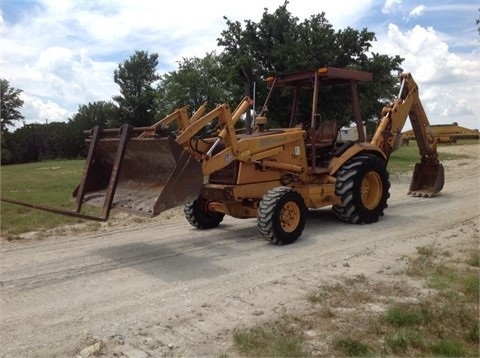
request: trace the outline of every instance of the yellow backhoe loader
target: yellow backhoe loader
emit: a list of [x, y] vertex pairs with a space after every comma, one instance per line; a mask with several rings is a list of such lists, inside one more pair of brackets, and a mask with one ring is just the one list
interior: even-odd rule
[[[71, 212], [2, 198], [2, 200], [63, 214], [98, 220], [107, 220], [111, 209], [120, 209], [143, 215], [155, 216], [168, 209], [183, 205], [186, 218], [190, 224], [199, 229], [210, 229], [219, 226], [226, 214], [236, 218], [257, 218], [258, 229], [265, 239], [273, 243], [286, 244], [292, 243], [300, 237], [305, 225], [307, 210], [330, 206], [339, 219], [352, 224], [377, 222], [387, 206], [390, 185], [387, 164], [391, 153], [401, 145], [401, 131], [409, 117], [418, 143], [421, 161], [416, 164], [408, 193], [412, 195], [430, 197], [442, 190], [444, 182], [444, 170], [438, 159], [435, 138], [429, 134], [429, 122], [419, 98], [418, 87], [409, 73], [402, 74], [398, 98], [389, 106], [384, 108], [376, 131], [371, 141], [366, 140], [361, 117], [356, 83], [372, 80], [372, 73], [329, 67], [266, 78], [270, 90], [262, 109], [255, 119], [254, 131], [238, 132], [235, 126], [251, 108], [251, 98], [244, 98], [232, 112], [227, 104], [220, 105], [206, 114], [206, 105], [201, 106], [190, 118], [186, 107], [177, 110], [150, 127], [135, 128], [128, 125], [115, 129], [103, 129], [96, 127], [87, 132], [86, 144], [89, 149], [82, 179], [72, 195], [76, 198], [76, 212]], [[319, 90], [322, 86], [342, 86], [350, 92], [352, 108], [358, 130], [358, 140], [341, 143], [338, 138], [339, 123], [332, 118], [320, 119]], [[291, 88], [294, 94], [289, 128], [268, 128], [267, 111], [273, 92], [281, 88]], [[304, 91], [311, 94], [311, 111], [307, 126], [296, 122], [300, 98], [305, 98]], [[102, 206], [102, 214], [98, 217], [81, 214], [83, 202]]]

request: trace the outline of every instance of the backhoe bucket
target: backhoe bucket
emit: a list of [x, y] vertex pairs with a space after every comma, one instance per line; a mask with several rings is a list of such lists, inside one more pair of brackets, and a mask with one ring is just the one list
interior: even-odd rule
[[442, 164], [438, 163], [416, 163], [408, 194], [415, 196], [431, 197], [442, 190], [444, 185], [444, 169]]
[[90, 150], [87, 160], [82, 181], [73, 194], [77, 199], [78, 212], [83, 202], [99, 206], [103, 206], [104, 212], [103, 216], [108, 217], [109, 209], [118, 209], [142, 215], [155, 216], [166, 210], [198, 198], [203, 181], [203, 176], [200, 163], [171, 138], [129, 138], [126, 135], [125, 139], [119, 138], [102, 138], [97, 141], [93, 138], [89, 140]]

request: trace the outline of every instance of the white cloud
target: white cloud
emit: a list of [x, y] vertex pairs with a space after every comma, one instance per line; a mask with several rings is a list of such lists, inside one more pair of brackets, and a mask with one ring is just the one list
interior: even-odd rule
[[410, 12], [407, 19], [408, 20], [412, 18], [416, 18], [422, 15], [424, 15], [423, 14], [425, 10], [425, 6], [424, 5], [421, 5], [417, 6], [413, 9]]
[[478, 59], [478, 54], [473, 54], [460, 56], [450, 52], [448, 44], [443, 41], [442, 36], [431, 27], [427, 28], [417, 25], [403, 33], [396, 24], [389, 24], [388, 29], [388, 40], [384, 40], [383, 50], [390, 54], [397, 54], [406, 59], [402, 66], [407, 72], [411, 72], [419, 87], [420, 97], [432, 124], [446, 124], [454, 122], [458, 122], [471, 129], [479, 127], [478, 119], [480, 83], [480, 69]]
[[[31, 96], [35, 96], [40, 100], [47, 98], [56, 98], [59, 104], [73, 103], [75, 108], [79, 104], [97, 100], [107, 100], [118, 91], [113, 81], [113, 72], [117, 65], [113, 62], [97, 62], [91, 59], [86, 49], [80, 49], [73, 51], [66, 47], [49, 47], [39, 52], [36, 61], [17, 68], [11, 75], [17, 87], [23, 89]], [[63, 113], [71, 112], [72, 108], [67, 108]]]
[[[54, 121], [64, 121], [67, 116], [71, 114], [69, 111], [48, 99], [46, 100], [42, 100], [39, 98], [34, 96], [30, 96], [22, 92], [20, 98], [24, 101], [24, 105], [22, 109], [22, 113], [25, 117], [27, 123], [38, 122], [44, 123], [47, 121], [53, 122]], [[30, 121], [27, 120], [29, 117]]]
[[385, 14], [390, 14], [394, 12], [395, 12], [396, 8], [401, 5], [402, 0], [386, 0], [382, 9], [382, 13]]
[[435, 84], [439, 83], [446, 84], [454, 82], [462, 82], [477, 78], [479, 73], [479, 67], [475, 57], [464, 56], [462, 57], [450, 52], [448, 44], [442, 40], [442, 36], [431, 27], [425, 28], [419, 25], [414, 26], [413, 29], [403, 32], [399, 30], [398, 26], [391, 23], [388, 27], [388, 36], [391, 48], [390, 51], [394, 51], [401, 56], [405, 58], [404, 67], [415, 69], [416, 75], [422, 82]]

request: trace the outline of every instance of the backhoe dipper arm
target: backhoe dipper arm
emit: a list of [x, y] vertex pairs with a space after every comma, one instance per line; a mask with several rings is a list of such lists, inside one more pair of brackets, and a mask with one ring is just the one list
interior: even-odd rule
[[423, 107], [419, 98], [418, 87], [410, 73], [403, 73], [401, 76], [401, 86], [398, 97], [391, 106], [383, 108], [382, 117], [371, 143], [377, 146], [385, 153], [388, 161], [390, 154], [400, 146], [402, 137], [401, 132], [405, 124], [407, 118], [409, 116], [421, 157], [421, 161], [415, 165], [411, 182], [408, 194], [415, 196], [430, 197], [441, 191], [444, 185], [444, 169], [442, 164], [438, 161], [437, 144], [437, 140], [429, 131], [430, 125]]
[[405, 124], [407, 117], [410, 118], [411, 123], [419, 149], [422, 163], [438, 163], [438, 156], [436, 147], [437, 141], [429, 132], [430, 124], [419, 97], [418, 88], [410, 73], [403, 73], [401, 76], [401, 86], [398, 97], [391, 106], [385, 107], [382, 111], [382, 117], [371, 143], [376, 145], [384, 152], [387, 157], [401, 145], [401, 133]]

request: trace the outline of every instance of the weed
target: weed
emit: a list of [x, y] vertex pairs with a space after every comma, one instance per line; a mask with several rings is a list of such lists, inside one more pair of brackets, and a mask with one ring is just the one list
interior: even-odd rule
[[417, 247], [417, 251], [419, 255], [425, 256], [428, 257], [432, 257], [434, 254], [434, 248], [431, 246], [423, 246], [421, 247]]
[[458, 279], [459, 290], [466, 295], [470, 296], [478, 302], [479, 298], [480, 286], [479, 276], [478, 273], [471, 272], [463, 275]]
[[417, 277], [421, 277], [428, 273], [431, 270], [432, 266], [432, 258], [428, 256], [424, 255], [419, 255], [419, 256], [411, 260], [409, 265], [405, 272], [408, 276]]
[[321, 293], [310, 293], [307, 297], [308, 302], [312, 303], [313, 304], [318, 304], [324, 301], [324, 299], [325, 295]]
[[300, 335], [288, 329], [280, 323], [273, 323], [269, 324], [256, 326], [246, 331], [238, 332], [234, 333], [234, 343], [237, 349], [248, 356], [277, 357], [303, 357], [307, 355], [303, 348], [304, 338]]
[[344, 294], [346, 290], [344, 286], [343, 285], [339, 283], [335, 283], [335, 284], [326, 285], [322, 287], [321, 291], [313, 293], [310, 293], [307, 297], [307, 299], [310, 303], [315, 304], [321, 303], [325, 301], [327, 299], [332, 296], [340, 295]]
[[339, 338], [334, 341], [334, 347], [342, 352], [345, 356], [352, 357], [365, 357], [372, 356], [373, 350], [367, 345], [358, 340], [347, 337], [348, 338]]
[[419, 350], [425, 349], [425, 344], [422, 337], [418, 331], [409, 329], [402, 329], [385, 338], [385, 343], [388, 348], [395, 354], [400, 355], [407, 355], [409, 348], [413, 348]]
[[431, 345], [431, 349], [434, 353], [440, 356], [451, 357], [463, 357], [470, 356], [468, 349], [460, 342], [454, 339], [443, 339]]
[[480, 250], [476, 249], [471, 252], [467, 260], [466, 261], [467, 264], [474, 267], [480, 267]]
[[347, 278], [345, 281], [347, 285], [353, 285], [358, 283], [362, 284], [367, 282], [367, 279], [364, 273], [362, 273], [354, 276], [354, 278]]
[[442, 295], [449, 296], [456, 298], [460, 294], [466, 295], [478, 301], [479, 297], [479, 276], [477, 272], [467, 272], [459, 271], [444, 265], [439, 265], [434, 271], [434, 273], [428, 278], [427, 283], [428, 287], [433, 288], [440, 291]]
[[428, 287], [436, 289], [440, 291], [446, 291], [451, 285], [455, 283], [458, 277], [454, 270], [442, 264], [443, 265], [438, 265], [434, 267], [431, 271], [430, 276], [427, 281], [427, 285]]
[[394, 326], [399, 327], [411, 326], [420, 324], [424, 321], [424, 317], [426, 310], [419, 308], [415, 306], [412, 307], [408, 305], [397, 305], [390, 307], [385, 315], [384, 320], [388, 323]]
[[468, 335], [467, 336], [469, 340], [478, 345], [479, 341], [480, 341], [479, 332], [479, 325], [480, 323], [478, 319], [476, 319], [474, 323], [468, 331]]

